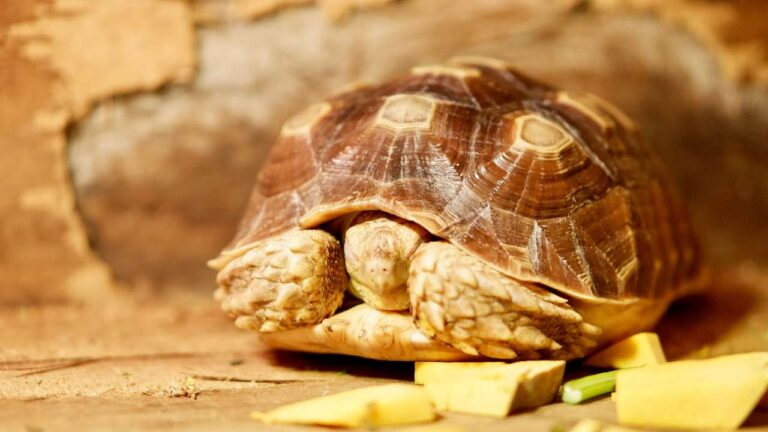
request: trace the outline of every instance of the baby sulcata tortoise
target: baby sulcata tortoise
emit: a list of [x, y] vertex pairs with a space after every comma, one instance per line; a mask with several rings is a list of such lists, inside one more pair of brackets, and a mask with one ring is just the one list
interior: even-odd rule
[[697, 244], [682, 203], [638, 136], [635, 125], [615, 107], [590, 94], [560, 91], [533, 80], [492, 59], [457, 58], [444, 65], [413, 68], [410, 74], [376, 86], [358, 87], [307, 108], [288, 121], [261, 172], [234, 241], [209, 265], [218, 270], [216, 297], [238, 327], [259, 331], [264, 341], [277, 348], [314, 352], [338, 353], [393, 360], [454, 360], [482, 356], [501, 359], [579, 358], [600, 345], [653, 326], [672, 300], [695, 287], [701, 268]]

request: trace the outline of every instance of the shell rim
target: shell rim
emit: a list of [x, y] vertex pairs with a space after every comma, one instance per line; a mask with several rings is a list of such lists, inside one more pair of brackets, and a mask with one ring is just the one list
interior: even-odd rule
[[[434, 236], [455, 245], [465, 252], [481, 259], [478, 255], [462, 246], [448, 239], [435, 234], [435, 230], [417, 221], [407, 213], [381, 203], [367, 201], [362, 203], [327, 206], [320, 207], [307, 212], [299, 221], [299, 226], [290, 229], [282, 232], [317, 228], [324, 223], [354, 212], [376, 210], [390, 214], [420, 225]], [[486, 264], [508, 276], [525, 283], [535, 284], [553, 293], [563, 295], [570, 299], [575, 299], [586, 302], [619, 305], [627, 305], [649, 300], [644, 298], [636, 297], [629, 297], [622, 299], [613, 299], [574, 292], [567, 288], [553, 285], [552, 282], [537, 278], [529, 278], [525, 279], [511, 275], [507, 271], [484, 260]], [[257, 246], [267, 238], [250, 242], [234, 248], [224, 250], [215, 258], [207, 261], [208, 267], [219, 272], [231, 261]], [[689, 284], [698, 286], [697, 277]], [[667, 295], [653, 300], [662, 300], [671, 296]]]

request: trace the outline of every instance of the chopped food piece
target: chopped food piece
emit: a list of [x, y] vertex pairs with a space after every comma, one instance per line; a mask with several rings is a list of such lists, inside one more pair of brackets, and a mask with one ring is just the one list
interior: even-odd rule
[[265, 423], [306, 424], [347, 427], [380, 426], [431, 421], [435, 419], [433, 407], [425, 390], [421, 387], [408, 384], [389, 384], [385, 385], [367, 387], [303, 401], [283, 406], [264, 413], [258, 412], [251, 413], [252, 417]]
[[465, 432], [465, 429], [457, 426], [452, 425], [440, 424], [428, 424], [424, 425], [410, 426], [402, 427], [398, 427], [395, 432]]
[[615, 368], [619, 369], [661, 364], [666, 362], [665, 356], [657, 333], [648, 332], [636, 334], [620, 341], [593, 355], [586, 360], [585, 365], [599, 367]]
[[523, 361], [514, 363], [492, 362], [454, 362], [450, 363], [432, 362], [420, 362], [415, 365], [415, 383], [420, 384], [447, 381], [456, 382], [464, 380], [494, 380], [507, 383], [517, 383], [512, 405], [513, 410], [540, 406], [549, 403], [554, 398], [561, 383], [565, 367], [565, 361]]
[[469, 380], [465, 379], [458, 381], [434, 381], [426, 383], [424, 387], [438, 410], [503, 418], [507, 416], [511, 410], [517, 387], [517, 383], [509, 380]]
[[647, 427], [714, 429], [722, 428], [735, 429], [745, 420], [764, 395], [768, 386], [768, 351], [719, 357], [712, 359], [673, 362], [661, 365], [618, 371], [616, 391], [619, 423]]
[[518, 385], [513, 404], [513, 410], [538, 407], [552, 402], [555, 398], [562, 382], [565, 369], [565, 361], [527, 361], [518, 363], [523, 365], [519, 368], [527, 367], [527, 371], [523, 372], [517, 376], [517, 381]]
[[604, 424], [598, 420], [590, 419], [581, 420], [568, 431], [571, 432], [601, 432], [603, 428]]
[[529, 362], [508, 363], [500, 362], [415, 362], [415, 369], [414, 380], [416, 384], [425, 384], [431, 382], [465, 378], [472, 379], [499, 379], [502, 375], [505, 367], [527, 363]]
[[622, 426], [616, 425], [593, 419], [583, 419], [571, 428], [568, 432], [641, 432], [641, 430]]
[[437, 423], [423, 425], [398, 427], [395, 432], [464, 432], [465, 430], [457, 426], [450, 425]]
[[566, 382], [563, 387], [562, 397], [562, 401], [569, 404], [577, 404], [602, 395], [608, 394], [614, 390], [616, 383], [617, 371], [612, 371], [591, 375]]

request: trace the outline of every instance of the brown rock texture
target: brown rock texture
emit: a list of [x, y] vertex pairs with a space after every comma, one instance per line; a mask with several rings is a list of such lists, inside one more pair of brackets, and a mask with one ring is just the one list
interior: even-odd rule
[[768, 83], [768, 28], [765, 24], [766, 4], [761, 0], [743, 0], [731, 1], [721, 0], [704, 2], [695, 0], [593, 0], [591, 4], [595, 10], [623, 14], [628, 12], [636, 14], [641, 13], [649, 14], [663, 21], [684, 28], [697, 38], [710, 52], [714, 56], [722, 71], [728, 78], [737, 82], [754, 82], [764, 84]]
[[187, 4], [179, 1], [144, 1], [125, 0], [102, 2], [66, 1], [11, 2], [12, 6], [0, 12], [0, 33], [2, 45], [0, 52], [0, 185], [0, 214], [3, 220], [0, 242], [0, 303], [70, 298], [89, 299], [93, 293], [107, 290], [111, 283], [108, 269], [92, 252], [74, 202], [75, 198], [69, 179], [65, 129], [69, 121], [83, 116], [94, 102], [123, 92], [154, 89], [167, 82], [189, 79], [194, 63], [193, 37]]
[[192, 8], [195, 22], [203, 24], [212, 24], [224, 21], [241, 21], [252, 20], [276, 13], [286, 8], [315, 4], [329, 20], [338, 22], [347, 18], [355, 11], [377, 7], [392, 3], [397, 0], [192, 0]]

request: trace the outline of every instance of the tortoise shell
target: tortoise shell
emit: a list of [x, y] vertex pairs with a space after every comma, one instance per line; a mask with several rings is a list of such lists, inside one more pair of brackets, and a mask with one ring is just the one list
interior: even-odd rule
[[420, 224], [435, 236], [447, 240], [514, 278], [541, 284], [582, 299], [615, 300], [664, 297], [680, 293], [699, 272], [699, 251], [683, 205], [628, 118], [608, 103], [589, 94], [561, 91], [533, 80], [494, 60], [456, 59], [446, 65], [413, 68], [411, 73], [377, 86], [359, 87], [310, 106], [286, 122], [259, 176], [236, 237], [212, 265], [218, 268], [257, 241], [292, 229], [314, 227], [341, 215], [360, 210], [380, 210]]

